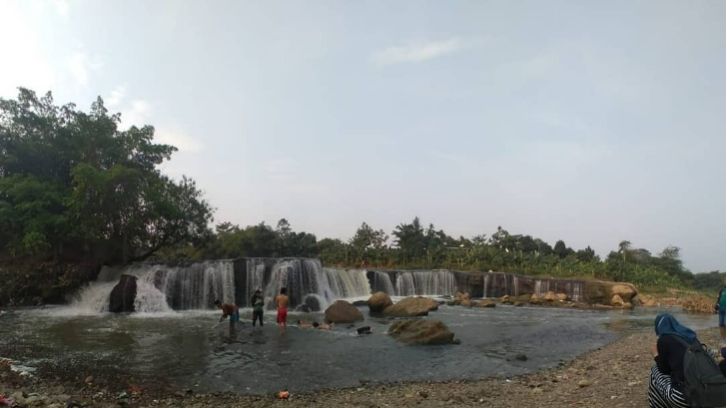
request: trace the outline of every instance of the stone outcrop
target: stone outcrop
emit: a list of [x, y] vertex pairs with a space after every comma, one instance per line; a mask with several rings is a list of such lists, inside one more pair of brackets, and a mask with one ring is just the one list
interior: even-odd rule
[[[597, 281], [586, 281], [585, 286], [584, 300], [589, 304], [614, 305], [614, 299], [619, 303], [618, 307], [630, 308], [633, 307], [631, 301], [637, 294], [636, 288], [630, 283], [617, 282]], [[614, 298], [616, 296], [620, 297], [620, 302]]]
[[337, 300], [325, 310], [325, 321], [328, 323], [352, 323], [358, 321], [364, 320], [363, 314], [357, 308], [347, 301]]
[[120, 280], [114, 287], [111, 292], [109, 299], [109, 311], [113, 313], [134, 312], [135, 310], [134, 302], [137, 290], [136, 276], [122, 274]]
[[450, 344], [454, 342], [454, 334], [449, 330], [445, 324], [438, 320], [431, 320], [417, 319], [415, 320], [402, 320], [392, 323], [389, 329], [389, 334], [397, 340], [407, 344], [431, 345]]
[[371, 313], [382, 313], [385, 309], [394, 304], [389, 296], [389, 295], [384, 292], [376, 292], [369, 298], [367, 302], [369, 309]]
[[486, 299], [485, 299], [475, 302], [474, 302], [473, 306], [484, 308], [491, 308], [496, 307], [496, 303], [494, 301]]
[[384, 315], [392, 317], [411, 317], [428, 315], [429, 311], [437, 310], [439, 305], [435, 300], [424, 297], [408, 297], [388, 307], [384, 311]]

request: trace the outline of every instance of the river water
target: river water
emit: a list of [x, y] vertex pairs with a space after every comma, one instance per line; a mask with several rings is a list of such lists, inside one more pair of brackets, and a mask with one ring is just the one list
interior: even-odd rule
[[[361, 310], [367, 318], [354, 327], [371, 326], [374, 334], [358, 336], [353, 326], [341, 325], [330, 331], [289, 327], [285, 335], [280, 335], [272, 314], [266, 314], [264, 328], [251, 328], [249, 308], [242, 311], [242, 324], [231, 330], [227, 322], [217, 324], [218, 312], [201, 310], [115, 315], [104, 313], [80, 315], [71, 307], [17, 310], [0, 314], [0, 357], [10, 358], [24, 365], [71, 379], [83, 378], [87, 375], [128, 377], [137, 383], [156, 381], [176, 387], [205, 391], [229, 391], [241, 393], [267, 393], [285, 388], [299, 392], [323, 388], [356, 386], [363, 383], [421, 380], [475, 379], [490, 376], [510, 376], [552, 366], [605, 344], [623, 332], [651, 326], [657, 309], [638, 309], [634, 311], [600, 311], [499, 305], [488, 309], [443, 306], [426, 318], [443, 320], [461, 341], [460, 345], [432, 346], [404, 346], [385, 334], [391, 320], [369, 317], [365, 306]], [[696, 329], [717, 326], [713, 316], [688, 315], [674, 312], [679, 320]], [[322, 314], [294, 314], [289, 315], [289, 322], [302, 318], [322, 320]], [[526, 362], [515, 359], [517, 354], [526, 354]]]

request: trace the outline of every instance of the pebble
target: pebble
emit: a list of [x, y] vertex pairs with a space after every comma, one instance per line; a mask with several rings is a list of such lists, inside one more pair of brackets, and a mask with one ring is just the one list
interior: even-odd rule
[[590, 386], [592, 383], [592, 381], [585, 379], [583, 379], [578, 382], [578, 386], [582, 388], [585, 387]]

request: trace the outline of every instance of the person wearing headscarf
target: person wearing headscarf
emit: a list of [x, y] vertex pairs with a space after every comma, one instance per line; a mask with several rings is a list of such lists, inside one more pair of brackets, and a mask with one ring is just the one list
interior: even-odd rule
[[650, 408], [689, 408], [689, 403], [684, 392], [684, 373], [683, 360], [688, 345], [699, 341], [694, 331], [680, 324], [670, 313], [658, 314], [655, 320], [655, 331], [658, 338], [656, 343], [652, 348], [655, 364], [651, 370], [648, 399]]

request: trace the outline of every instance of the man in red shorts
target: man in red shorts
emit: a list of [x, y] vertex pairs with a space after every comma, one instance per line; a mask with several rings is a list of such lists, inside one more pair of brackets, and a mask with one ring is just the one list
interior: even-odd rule
[[274, 300], [277, 307], [277, 323], [280, 329], [281, 334], [285, 332], [287, 320], [287, 309], [289, 301], [286, 288], [281, 288], [280, 294], [276, 296]]

